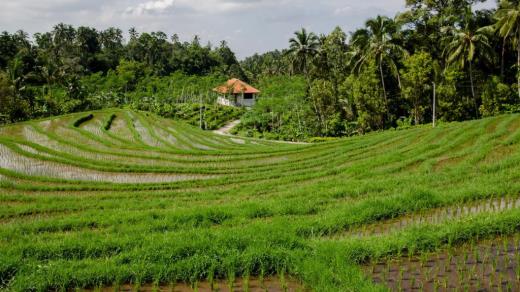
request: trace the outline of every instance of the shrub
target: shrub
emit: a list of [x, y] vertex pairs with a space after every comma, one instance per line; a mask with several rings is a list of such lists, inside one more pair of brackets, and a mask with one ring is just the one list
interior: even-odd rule
[[480, 111], [483, 116], [491, 116], [500, 114], [505, 112], [508, 107], [515, 104], [514, 96], [512, 91], [510, 87], [506, 84], [502, 83], [498, 76], [493, 76], [485, 85], [484, 89], [482, 93], [482, 104], [480, 107]]
[[149, 110], [163, 117], [176, 119], [185, 121], [192, 125], [200, 127], [201, 115], [202, 113], [202, 128], [206, 130], [214, 130], [224, 126], [224, 125], [230, 121], [238, 119], [243, 115], [245, 109], [234, 107], [230, 107], [213, 104], [181, 103], [179, 104], [154, 104], [148, 108], [144, 108], [137, 104], [132, 107], [138, 110]]
[[75, 121], [73, 125], [74, 127], [78, 127], [82, 124], [93, 119], [94, 115], [92, 114], [88, 114], [90, 115], [84, 116]]
[[111, 126], [113, 122], [116, 117], [115, 113], [114, 115], [113, 113], [105, 123], [104, 128], [106, 131], [110, 130]]
[[326, 142], [333, 141], [337, 140], [337, 138], [331, 137], [312, 137], [307, 140], [307, 142], [312, 143], [321, 143]]

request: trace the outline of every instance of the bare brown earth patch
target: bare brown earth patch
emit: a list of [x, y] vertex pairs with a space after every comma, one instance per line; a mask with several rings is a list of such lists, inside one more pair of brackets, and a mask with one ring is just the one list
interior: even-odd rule
[[416, 161], [407, 165], [404, 169], [405, 173], [406, 172], [416, 171], [424, 161], [422, 160], [418, 161]]
[[486, 133], [494, 133], [496, 130], [497, 126], [500, 121], [500, 119], [496, 119], [490, 123], [486, 128]]
[[485, 157], [480, 163], [481, 164], [490, 164], [498, 162], [508, 157], [518, 151], [517, 146], [518, 145], [509, 145], [507, 146], [501, 145], [493, 148], [493, 150], [488, 153]]
[[433, 168], [435, 172], [436, 171], [440, 171], [448, 167], [457, 165], [458, 164], [464, 160], [467, 156], [465, 155], [461, 156], [453, 157], [443, 157], [438, 160], [437, 161]]
[[508, 127], [508, 132], [510, 133], [514, 133], [520, 126], [520, 118], [518, 118], [514, 120]]

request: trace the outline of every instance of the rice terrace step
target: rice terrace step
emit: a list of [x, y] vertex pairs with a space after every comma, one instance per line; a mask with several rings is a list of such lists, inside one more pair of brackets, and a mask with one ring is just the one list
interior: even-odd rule
[[54, 0], [3, 0], [0, 11], [0, 292], [95, 291], [156, 292], [355, 292], [520, 291], [520, 0], [325, 0], [128, 0], [106, 1]]
[[[17, 123], [0, 128], [0, 263], [0, 286], [13, 290], [148, 291], [315, 291], [355, 288], [361, 290], [398, 290], [501, 289], [514, 291], [518, 286], [518, 242], [520, 227], [520, 122], [520, 115], [506, 115], [461, 123], [447, 123], [435, 128], [417, 127], [399, 131], [388, 131], [318, 143], [291, 144], [253, 138], [222, 135], [146, 112], [110, 109]], [[511, 149], [497, 156], [492, 153], [503, 147]], [[456, 157], [448, 164], [438, 167], [439, 162]]]

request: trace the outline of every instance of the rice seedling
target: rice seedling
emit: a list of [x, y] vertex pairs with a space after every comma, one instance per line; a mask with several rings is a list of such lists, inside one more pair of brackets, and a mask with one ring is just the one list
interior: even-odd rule
[[[49, 120], [12, 125], [0, 137], [0, 246], [5, 252], [0, 255], [0, 286], [13, 290], [68, 290], [107, 287], [123, 290], [140, 282], [140, 290], [171, 290], [183, 288], [200, 291], [221, 289], [277, 291], [344, 291], [348, 289], [371, 291], [381, 288], [367, 274], [392, 289], [415, 289], [432, 290], [488, 288], [497, 284], [504, 289], [518, 290], [519, 236], [510, 236], [520, 229], [520, 190], [519, 115], [511, 115], [463, 123], [446, 124], [434, 129], [418, 127], [396, 132], [390, 131], [317, 144], [284, 144], [247, 138], [222, 136], [146, 113], [115, 109], [93, 112], [93, 118], [84, 121], [86, 114], [74, 114]], [[504, 143], [511, 148], [507, 151], [500, 150]], [[502, 276], [492, 276], [498, 269]], [[449, 282], [450, 275], [458, 280]], [[171, 282], [171, 287], [160, 286]]]
[[[443, 278], [447, 284], [455, 275], [457, 282], [463, 285], [460, 289], [469, 290], [486, 288], [485, 289], [513, 291], [519, 287], [517, 272], [519, 266], [513, 261], [509, 260], [519, 253], [520, 246], [516, 245], [513, 249], [508, 245], [514, 237], [497, 237], [497, 238], [475, 243], [470, 243], [470, 246], [463, 245], [461, 246], [449, 247], [444, 251], [439, 251], [439, 253], [451, 254], [454, 260], [455, 269], [451, 270], [446, 269], [442, 270], [434, 268], [440, 265], [449, 266], [452, 260], [444, 262], [434, 255], [429, 255], [430, 259], [435, 265], [429, 266], [421, 265], [421, 262], [415, 262], [407, 258], [400, 258], [394, 264], [401, 267], [399, 275], [399, 279], [408, 278], [416, 279], [411, 284], [420, 283], [421, 289], [430, 290], [437, 290], [443, 286]], [[477, 253], [481, 257], [485, 255], [491, 255], [490, 261], [486, 262], [468, 259], [468, 255]], [[367, 269], [366, 272], [378, 277], [379, 272]], [[391, 282], [386, 282], [394, 289], [402, 289], [397, 285], [395, 285]], [[417, 274], [408, 276], [405, 274], [412, 270], [417, 272]], [[508, 271], [516, 271], [513, 275]], [[444, 289], [447, 289], [446, 284], [444, 284]], [[495, 249], [498, 248], [498, 255]]]

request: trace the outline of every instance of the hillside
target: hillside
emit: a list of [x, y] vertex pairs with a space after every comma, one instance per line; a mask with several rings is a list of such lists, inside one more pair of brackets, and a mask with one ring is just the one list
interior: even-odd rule
[[283, 290], [347, 291], [396, 289], [481, 288], [518, 290], [520, 270], [520, 153], [520, 115], [507, 115], [470, 122], [445, 124], [433, 129], [427, 126], [398, 131], [388, 131], [324, 143], [301, 145], [218, 135], [183, 123], [142, 112], [103, 110], [21, 123], [0, 128], [0, 286], [13, 291], [132, 286], [157, 288], [185, 286], [201, 291], [215, 283], [237, 287], [254, 283], [264, 286], [272, 282]]

